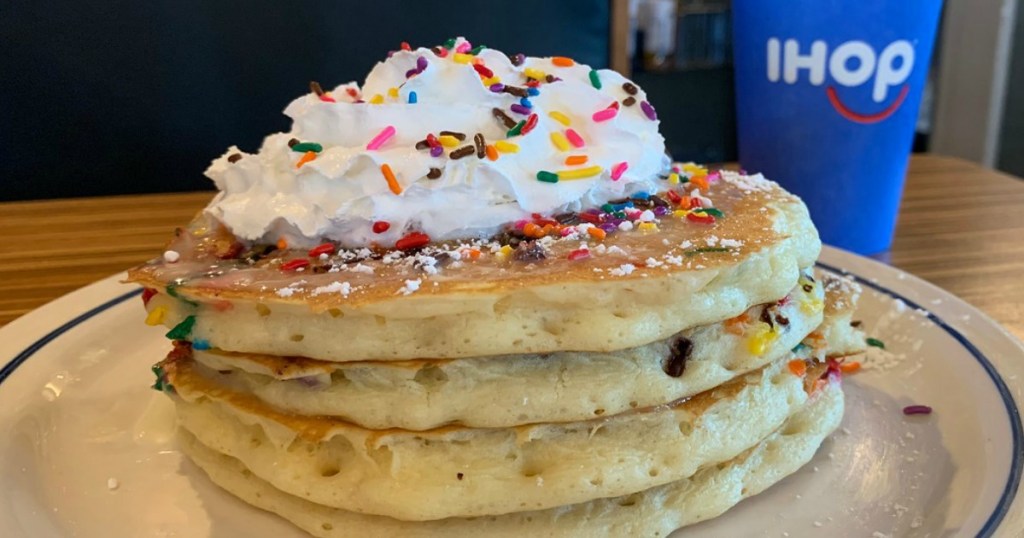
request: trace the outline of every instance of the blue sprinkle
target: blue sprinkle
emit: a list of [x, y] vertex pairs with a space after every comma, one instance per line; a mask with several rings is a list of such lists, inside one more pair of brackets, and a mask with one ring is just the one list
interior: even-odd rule
[[207, 350], [211, 348], [210, 344], [207, 340], [201, 339], [194, 339], [192, 343], [192, 348], [195, 350], [202, 351]]
[[416, 104], [417, 102], [417, 95], [415, 91], [410, 91], [408, 95], [408, 103], [411, 104]]
[[527, 88], [527, 90], [528, 96], [536, 96], [540, 94], [539, 89], [532, 87]]
[[647, 200], [650, 198], [650, 194], [646, 192], [641, 191], [636, 193], [632, 195], [632, 198], [634, 198], [642, 200]]
[[532, 103], [526, 97], [522, 97], [520, 101], [520, 104], [524, 107], [528, 109], [532, 109]]

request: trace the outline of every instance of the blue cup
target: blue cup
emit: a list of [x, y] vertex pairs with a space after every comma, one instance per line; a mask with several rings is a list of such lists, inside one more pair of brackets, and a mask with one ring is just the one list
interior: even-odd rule
[[761, 172], [804, 199], [824, 242], [867, 255], [890, 248], [922, 92], [924, 88], [942, 0], [733, 0], [734, 44], [739, 154], [741, 166], [752, 172]]

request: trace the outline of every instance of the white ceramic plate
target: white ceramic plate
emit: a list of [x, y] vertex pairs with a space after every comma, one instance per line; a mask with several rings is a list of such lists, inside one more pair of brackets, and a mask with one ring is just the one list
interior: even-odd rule
[[[859, 314], [869, 334], [885, 342], [891, 354], [875, 361], [876, 366], [847, 379], [847, 410], [842, 429], [829, 439], [809, 465], [761, 495], [744, 502], [720, 518], [682, 531], [677, 536], [922, 536], [1024, 536], [1024, 492], [1019, 490], [1024, 459], [1024, 441], [1019, 410], [1024, 404], [1024, 347], [992, 321], [964, 302], [923, 281], [882, 264], [833, 249], [824, 250], [821, 270], [846, 270], [866, 287]], [[252, 508], [216, 488], [177, 451], [171, 432], [172, 412], [166, 398], [148, 388], [154, 379], [148, 368], [169, 349], [161, 329], [145, 326], [137, 289], [121, 284], [115, 276], [76, 291], [0, 329], [0, 485], [0, 537], [64, 537], [223, 536], [270, 537], [299, 536], [299, 532], [282, 520]], [[908, 404], [928, 404], [936, 410], [931, 415], [907, 417], [900, 411]]]

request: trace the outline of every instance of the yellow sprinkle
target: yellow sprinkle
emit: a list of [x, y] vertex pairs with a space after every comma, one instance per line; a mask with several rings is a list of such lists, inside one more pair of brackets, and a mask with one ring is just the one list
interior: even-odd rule
[[657, 232], [659, 230], [656, 224], [652, 222], [643, 222], [638, 225], [638, 229], [642, 232], [648, 233], [653, 232]]
[[494, 145], [497, 150], [502, 153], [516, 153], [519, 151], [519, 147], [517, 144], [509, 142], [502, 140], [494, 141]]
[[552, 111], [548, 113], [549, 117], [557, 121], [565, 126], [569, 126], [571, 122], [570, 121], [569, 117], [562, 113], [557, 111]]
[[491, 76], [493, 77], [482, 79], [482, 80], [483, 85], [488, 87], [495, 84], [500, 83], [500, 77], [496, 76]]
[[440, 144], [445, 147], [458, 147], [459, 143], [458, 139], [453, 136], [449, 135], [442, 135], [437, 138]]
[[673, 211], [673, 215], [680, 218], [685, 218], [688, 213], [690, 213], [690, 211], [686, 210], [682, 210], [681, 209]]
[[271, 311], [269, 307], [261, 303], [257, 303], [255, 307], [256, 310], [262, 318], [270, 315]]
[[505, 245], [500, 248], [498, 252], [498, 256], [505, 257], [509, 256], [512, 252], [512, 248], [508, 245]]
[[760, 322], [754, 333], [747, 342], [748, 351], [755, 356], [762, 356], [768, 349], [771, 344], [778, 338], [778, 334], [766, 323]]
[[457, 63], [463, 64], [467, 64], [471, 63], [474, 57], [472, 55], [463, 53], [455, 53], [453, 56], [453, 60]]
[[383, 95], [377, 94], [371, 98], [370, 103], [373, 104], [382, 104], [384, 101]]
[[570, 148], [570, 144], [567, 138], [562, 132], [558, 131], [554, 131], [550, 133], [550, 138], [553, 144], [561, 151], [568, 151]]
[[708, 172], [707, 168], [702, 167], [698, 165], [691, 163], [687, 163], [682, 165], [682, 170], [689, 173], [692, 175], [706, 175]]
[[811, 300], [801, 301], [801, 310], [809, 314], [815, 314], [822, 311], [824, 307], [824, 305], [822, 301], [818, 299], [809, 299]]
[[679, 184], [680, 181], [679, 174], [672, 172], [669, 176], [668, 180], [670, 184]]
[[557, 173], [559, 180], [568, 180], [588, 178], [599, 174], [603, 171], [602, 167], [598, 165], [576, 169], [558, 171]]
[[156, 326], [162, 324], [167, 313], [167, 308], [163, 306], [158, 306], [152, 310], [148, 313], [145, 319], [145, 323], [150, 326]]
[[398, 88], [396, 87], [392, 87], [388, 89], [388, 96], [394, 99], [397, 99], [399, 94], [398, 92]]
[[538, 80], [545, 80], [546, 74], [542, 71], [538, 69], [534, 68], [524, 68], [524, 73], [527, 77], [532, 78]]

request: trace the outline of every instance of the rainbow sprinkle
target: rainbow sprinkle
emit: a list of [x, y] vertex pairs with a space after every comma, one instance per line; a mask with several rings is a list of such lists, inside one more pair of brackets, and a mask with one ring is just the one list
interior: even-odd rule
[[596, 165], [590, 167], [558, 171], [557, 175], [560, 180], [569, 180], [582, 179], [592, 177], [601, 173], [603, 167]]
[[573, 129], [570, 128], [565, 130], [565, 134], [568, 140], [573, 146], [577, 148], [581, 148], [585, 146], [585, 143], [582, 137]]
[[619, 180], [623, 174], [628, 168], [628, 163], [624, 161], [614, 165], [611, 170], [611, 179], [615, 181]]
[[594, 113], [592, 117], [593, 121], [598, 122], [603, 122], [609, 120], [613, 118], [617, 115], [618, 111], [616, 108], [606, 108]]
[[571, 122], [570, 121], [569, 117], [562, 113], [557, 111], [548, 111], [548, 116], [558, 122], [565, 126], [569, 126]]
[[378, 150], [378, 149], [396, 134], [396, 128], [390, 125], [386, 127], [367, 144], [366, 149], [372, 151]]
[[397, 195], [402, 194], [402, 189], [395, 175], [390, 166], [386, 162], [380, 166], [382, 175], [383, 175], [391, 192]]

